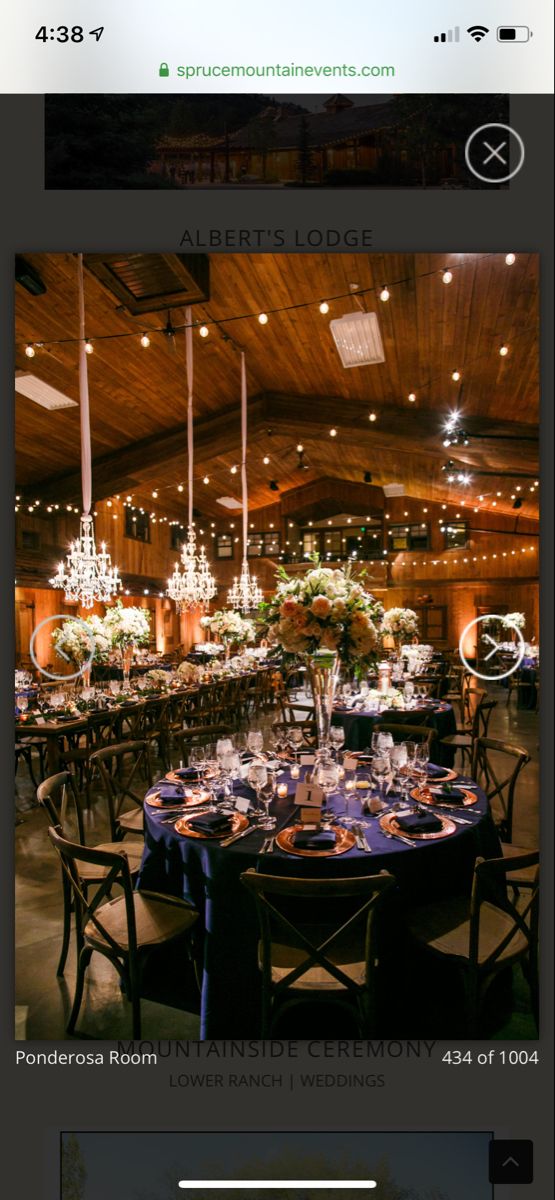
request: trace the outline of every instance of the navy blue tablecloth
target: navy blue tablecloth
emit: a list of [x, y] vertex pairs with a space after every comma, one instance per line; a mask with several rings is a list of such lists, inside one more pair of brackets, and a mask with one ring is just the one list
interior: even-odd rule
[[378, 714], [361, 711], [352, 711], [336, 708], [333, 714], [333, 724], [342, 725], [345, 731], [345, 747], [355, 751], [363, 750], [370, 746], [373, 728], [377, 723], [390, 724], [423, 725], [435, 729], [437, 735], [433, 745], [433, 757], [441, 765], [452, 767], [454, 762], [454, 751], [450, 747], [441, 745], [441, 739], [456, 732], [456, 719], [453, 707], [445, 702], [439, 704], [408, 710], [387, 710]]
[[[477, 804], [461, 813], [473, 824], [457, 826], [454, 835], [443, 840], [419, 843], [415, 849], [386, 838], [375, 818], [362, 818], [373, 853], [366, 854], [356, 848], [336, 857], [312, 859], [289, 855], [276, 848], [270, 856], [259, 853], [267, 834], [260, 829], [226, 849], [217, 842], [178, 835], [173, 824], [164, 824], [164, 811], [145, 806], [145, 847], [138, 886], [189, 899], [197, 907], [204, 932], [201, 996], [201, 1039], [258, 1037], [260, 1024], [260, 980], [257, 962], [258, 925], [252, 898], [240, 882], [241, 873], [252, 867], [274, 874], [279, 873], [341, 877], [390, 871], [396, 878], [401, 904], [469, 891], [476, 856], [492, 857], [499, 853], [498, 839], [483, 792], [479, 790]], [[290, 795], [273, 803], [279, 829], [293, 813], [294, 784], [286, 771], [280, 780], [289, 782]], [[331, 808], [344, 812], [344, 799], [339, 795], [331, 798]], [[350, 801], [351, 809], [358, 815], [359, 801]]]

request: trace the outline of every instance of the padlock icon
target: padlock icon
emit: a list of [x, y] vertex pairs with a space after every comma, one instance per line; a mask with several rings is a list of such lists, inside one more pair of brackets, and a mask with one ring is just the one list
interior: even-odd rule
[[159, 77], [169, 77], [170, 72], [168, 64], [165, 62], [161, 62], [159, 69]]

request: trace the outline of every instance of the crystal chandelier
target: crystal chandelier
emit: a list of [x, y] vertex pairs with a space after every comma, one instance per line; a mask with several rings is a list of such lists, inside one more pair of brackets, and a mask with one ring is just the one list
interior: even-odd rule
[[85, 608], [92, 608], [95, 602], [109, 603], [123, 586], [116, 566], [112, 568], [110, 555], [106, 552], [106, 545], [102, 542], [100, 554], [96, 550], [93, 519], [91, 515], [92, 480], [88, 375], [86, 346], [83, 268], [83, 254], [77, 254], [80, 334], [79, 345], [79, 378], [81, 445], [81, 466], [83, 510], [80, 520], [80, 535], [70, 546], [65, 565], [60, 562], [56, 575], [49, 580], [52, 587], [65, 589], [65, 601], [78, 603]]
[[167, 595], [175, 601], [178, 612], [199, 608], [206, 608], [217, 591], [217, 586], [206, 557], [204, 546], [198, 551], [196, 545], [196, 535], [193, 522], [193, 346], [191, 310], [189, 306], [186, 310], [186, 361], [188, 396], [187, 420], [188, 464], [188, 518], [187, 541], [183, 544], [181, 555], [182, 571], [176, 561], [172, 576], [168, 580]]
[[110, 555], [106, 552], [106, 544], [102, 542], [100, 553], [96, 551], [93, 520], [90, 514], [83, 514], [80, 519], [80, 531], [78, 539], [71, 543], [65, 564], [60, 562], [57, 573], [49, 582], [53, 588], [65, 588], [65, 601], [78, 603], [85, 608], [90, 608], [98, 601], [108, 604], [122, 587], [117, 566], [112, 567]]
[[247, 555], [248, 535], [247, 529], [248, 523], [248, 497], [246, 459], [247, 453], [247, 390], [245, 356], [243, 351], [241, 357], [241, 416], [242, 450], [241, 470], [242, 488], [243, 548], [243, 555], [240, 578], [235, 577], [232, 588], [228, 592], [228, 603], [232, 608], [242, 612], [248, 612], [258, 608], [264, 597], [262, 589], [258, 586], [256, 576], [251, 578], [249, 568]]

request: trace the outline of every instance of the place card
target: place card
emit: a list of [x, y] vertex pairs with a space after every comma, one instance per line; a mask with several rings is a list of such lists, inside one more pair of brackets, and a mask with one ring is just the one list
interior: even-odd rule
[[45, 718], [42, 716], [38, 716], [35, 718], [35, 722], [37, 725], [41, 725], [46, 723]]
[[300, 765], [305, 766], [314, 765], [315, 761], [315, 753], [301, 753], [300, 758]]
[[359, 765], [358, 760], [354, 756], [350, 755], [345, 755], [342, 763], [344, 771], [352, 771], [356, 770]]
[[250, 805], [250, 800], [248, 797], [238, 796], [235, 802], [235, 807], [236, 811], [242, 814], [246, 814], [248, 812]]

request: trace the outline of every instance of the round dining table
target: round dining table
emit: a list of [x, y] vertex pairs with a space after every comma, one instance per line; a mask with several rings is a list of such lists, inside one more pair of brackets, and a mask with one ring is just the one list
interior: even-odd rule
[[[145, 846], [137, 887], [186, 898], [198, 909], [202, 931], [200, 1017], [200, 1038], [258, 1037], [260, 1026], [260, 979], [257, 962], [258, 923], [252, 898], [241, 883], [241, 873], [253, 867], [262, 872], [298, 876], [342, 877], [375, 874], [387, 869], [395, 878], [400, 905], [469, 892], [476, 856], [495, 857], [499, 852], [499, 841], [485, 794], [477, 787], [473, 806], [452, 812], [462, 821], [449, 837], [410, 844], [386, 836], [378, 818], [362, 815], [360, 801], [350, 800], [350, 813], [362, 821], [370, 852], [353, 847], [344, 853], [327, 857], [302, 857], [282, 851], [276, 843], [270, 853], [261, 853], [269, 832], [257, 826], [254, 814], [250, 833], [225, 848], [218, 838], [188, 837], [176, 831], [177, 816], [164, 808], [153, 808], [145, 801]], [[278, 831], [295, 822], [295, 782], [286, 768], [278, 780], [287, 783], [288, 795], [271, 802]], [[345, 812], [345, 798], [339, 793], [330, 797], [330, 810], [338, 815]], [[246, 784], [235, 782], [234, 791], [243, 796], [254, 796]]]
[[452, 747], [441, 744], [441, 739], [456, 733], [457, 723], [453, 706], [445, 701], [422, 702], [424, 703], [410, 709], [397, 709], [385, 710], [379, 713], [362, 709], [334, 706], [332, 721], [333, 725], [341, 725], [345, 732], [345, 747], [350, 750], [361, 751], [371, 746], [371, 739], [374, 726], [380, 723], [385, 724], [424, 725], [435, 729], [436, 735], [433, 745], [434, 760], [439, 764], [448, 767], [453, 767], [455, 752]]

